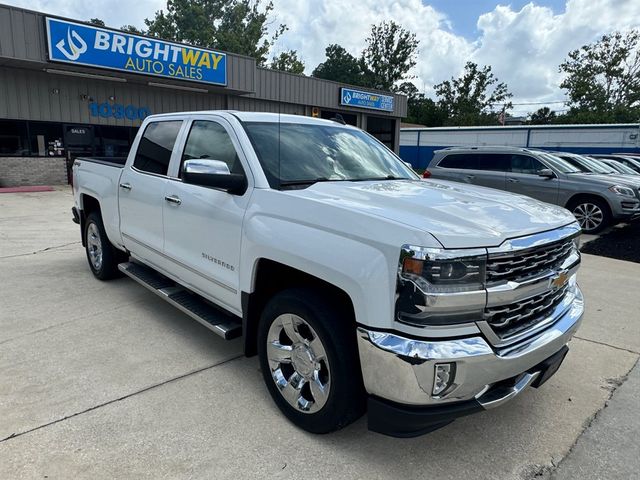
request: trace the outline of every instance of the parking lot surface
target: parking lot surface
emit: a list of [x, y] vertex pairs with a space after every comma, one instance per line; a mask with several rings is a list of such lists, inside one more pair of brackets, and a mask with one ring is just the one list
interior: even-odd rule
[[[640, 265], [586, 254], [579, 277], [587, 302], [587, 313], [562, 369], [542, 389], [531, 389], [504, 407], [461, 419], [443, 429], [415, 439], [395, 439], [368, 432], [364, 418], [339, 433], [317, 436], [298, 430], [281, 416], [264, 387], [256, 358], [243, 358], [239, 341], [226, 342], [127, 278], [104, 283], [92, 278], [79, 238], [79, 228], [70, 221], [71, 193], [65, 187], [54, 192], [0, 195], [0, 478], [322, 478], [434, 478], [525, 479], [556, 474], [557, 478], [575, 478], [571, 462], [585, 463], [576, 456], [591, 457], [589, 448], [601, 451], [606, 465], [604, 442], [613, 449], [621, 436], [600, 434], [595, 428], [607, 421], [617, 425], [637, 413], [637, 395], [625, 393], [627, 376], [639, 358]], [[626, 478], [625, 469], [605, 478]], [[615, 394], [607, 409], [602, 410], [618, 387], [621, 400]], [[638, 390], [636, 379], [629, 387]]]

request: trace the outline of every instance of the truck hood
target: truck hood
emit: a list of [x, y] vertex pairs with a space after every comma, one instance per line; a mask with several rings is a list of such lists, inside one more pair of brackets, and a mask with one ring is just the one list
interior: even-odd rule
[[446, 248], [466, 248], [498, 246], [507, 239], [549, 230], [575, 222], [571, 213], [561, 207], [540, 202], [531, 198], [493, 189], [437, 180], [388, 180], [375, 182], [319, 182], [306, 189], [294, 191], [296, 195], [312, 200], [380, 217], [418, 229], [432, 235]]

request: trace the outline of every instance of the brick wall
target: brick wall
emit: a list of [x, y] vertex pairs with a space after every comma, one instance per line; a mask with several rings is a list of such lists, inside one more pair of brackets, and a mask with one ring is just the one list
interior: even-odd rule
[[66, 158], [62, 157], [0, 157], [0, 187], [20, 186], [31, 185], [56, 185], [67, 184]]

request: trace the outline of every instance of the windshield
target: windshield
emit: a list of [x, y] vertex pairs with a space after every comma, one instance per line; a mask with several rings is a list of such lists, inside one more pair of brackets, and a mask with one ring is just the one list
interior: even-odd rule
[[637, 172], [631, 168], [626, 165], [625, 165], [614, 160], [600, 160], [604, 163], [605, 163], [612, 168], [621, 173], [635, 175], [637, 175]]
[[244, 126], [256, 152], [270, 185], [274, 188], [289, 185], [303, 185], [323, 181], [407, 179], [418, 179], [417, 175], [383, 145], [361, 130], [329, 125], [263, 122], [245, 122]]
[[578, 169], [566, 161], [554, 155], [546, 153], [538, 153], [552, 168], [561, 173], [581, 173]]
[[635, 169], [635, 170], [640, 172], [640, 158], [626, 156], [622, 158], [626, 159], [629, 162], [630, 168]]
[[596, 173], [601, 173], [605, 174], [618, 173], [611, 166], [607, 165], [600, 160], [586, 157], [582, 156], [578, 156], [581, 162], [589, 168], [591, 172]]

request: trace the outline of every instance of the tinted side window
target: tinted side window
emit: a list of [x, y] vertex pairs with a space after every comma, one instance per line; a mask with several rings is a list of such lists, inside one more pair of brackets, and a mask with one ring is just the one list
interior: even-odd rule
[[206, 159], [217, 160], [225, 162], [232, 173], [241, 173], [242, 171], [238, 156], [231, 140], [227, 132], [223, 126], [215, 122], [211, 121], [198, 120], [193, 122], [185, 147], [182, 159], [182, 162], [191, 159]]
[[182, 121], [164, 121], [150, 123], [146, 128], [138, 146], [133, 166], [137, 169], [146, 172], [163, 175], [167, 175], [171, 155]]
[[546, 168], [542, 163], [535, 158], [524, 155], [511, 155], [511, 172], [515, 173], [532, 174], [537, 174], [539, 170]]
[[509, 171], [510, 167], [510, 155], [504, 154], [483, 154], [478, 156], [478, 170], [495, 171], [504, 172]]
[[478, 169], [478, 155], [474, 154], [450, 154], [443, 158], [437, 166], [445, 168], [470, 169]]

